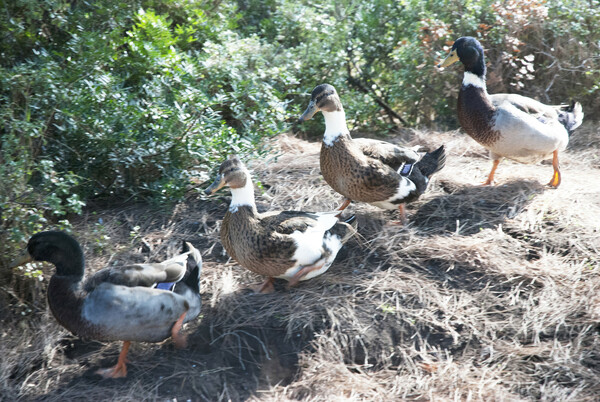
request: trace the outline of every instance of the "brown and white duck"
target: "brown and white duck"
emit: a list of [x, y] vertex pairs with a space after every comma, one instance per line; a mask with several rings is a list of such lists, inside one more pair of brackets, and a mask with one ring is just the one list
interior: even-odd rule
[[199, 284], [202, 261], [199, 251], [187, 242], [183, 253], [161, 263], [136, 264], [102, 269], [84, 281], [84, 254], [78, 242], [66, 233], [55, 231], [45, 231], [31, 236], [24, 254], [11, 264], [13, 268], [31, 261], [46, 261], [55, 265], [57, 271], [51, 277], [47, 291], [48, 303], [53, 315], [60, 324], [74, 334], [85, 338], [103, 341], [124, 340], [117, 364], [113, 368], [97, 370], [99, 375], [112, 378], [126, 377], [127, 373], [126, 358], [131, 341], [148, 342], [159, 342], [171, 336], [178, 347], [186, 346], [186, 337], [180, 333], [183, 324], [197, 317], [201, 308], [201, 298], [199, 292]]
[[443, 146], [419, 159], [419, 155], [414, 149], [402, 147], [382, 141], [366, 139], [354, 139], [350, 136], [342, 103], [334, 87], [328, 84], [321, 84], [312, 91], [310, 102], [306, 110], [299, 119], [300, 123], [310, 119], [320, 110], [324, 115], [326, 128], [320, 154], [320, 166], [323, 177], [332, 188], [347, 199], [338, 210], [343, 210], [353, 201], [365, 202], [384, 209], [399, 209], [402, 221], [405, 221], [404, 203], [416, 200], [426, 189], [432, 175], [444, 167], [446, 155]]
[[273, 291], [273, 278], [281, 278], [289, 281], [289, 286], [295, 286], [298, 282], [312, 278], [327, 271], [344, 243], [356, 233], [354, 216], [342, 223], [336, 216], [337, 212], [313, 213], [298, 211], [272, 211], [258, 214], [255, 202], [253, 185], [250, 173], [237, 156], [233, 156], [221, 164], [218, 174], [214, 181], [204, 192], [208, 195], [213, 194], [222, 187], [229, 185], [232, 197], [230, 205], [222, 223], [220, 235], [223, 246], [231, 257], [244, 267], [254, 272], [268, 277], [258, 290], [261, 294]]
[[553, 175], [548, 185], [555, 188], [560, 185], [561, 177], [559, 168], [558, 153], [566, 148], [571, 134], [582, 122], [584, 114], [580, 103], [574, 102], [569, 106], [562, 105], [556, 106], [546, 105], [533, 99], [515, 94], [500, 94], [488, 95], [486, 87], [486, 69], [483, 49], [479, 41], [471, 37], [461, 37], [455, 41], [449, 54], [439, 67], [447, 67], [458, 61], [462, 62], [465, 68], [464, 78], [458, 97], [458, 118], [461, 126], [465, 132], [480, 144], [489, 150], [493, 165], [484, 185], [493, 184], [495, 172], [500, 161], [503, 157], [524, 163], [535, 163], [553, 157]]

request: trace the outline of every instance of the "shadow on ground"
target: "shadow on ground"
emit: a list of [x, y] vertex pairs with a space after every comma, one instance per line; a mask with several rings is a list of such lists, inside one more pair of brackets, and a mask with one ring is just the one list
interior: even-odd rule
[[547, 188], [536, 181], [524, 180], [513, 180], [502, 185], [496, 186], [458, 186], [452, 182], [442, 182], [441, 186], [447, 194], [435, 198], [422, 205], [411, 218], [413, 224], [427, 234], [449, 234], [472, 235], [483, 229], [496, 227], [507, 219], [512, 218], [521, 212], [538, 195], [544, 192]]

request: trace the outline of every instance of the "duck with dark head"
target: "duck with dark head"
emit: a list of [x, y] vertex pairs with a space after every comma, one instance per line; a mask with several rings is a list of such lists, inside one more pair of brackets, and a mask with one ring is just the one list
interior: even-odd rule
[[78, 242], [68, 234], [57, 231], [45, 231], [31, 236], [24, 254], [12, 263], [14, 267], [33, 261], [46, 261], [55, 265], [56, 271], [51, 277], [47, 291], [48, 303], [53, 315], [60, 324], [74, 334], [85, 338], [103, 341], [123, 340], [123, 347], [117, 363], [113, 368], [97, 370], [102, 377], [118, 378], [127, 376], [126, 358], [131, 341], [150, 342], [159, 342], [171, 336], [178, 347], [186, 346], [186, 336], [180, 333], [183, 324], [196, 318], [200, 314], [201, 302], [199, 285], [202, 262], [201, 253], [189, 243], [185, 243], [183, 253], [160, 263], [136, 264], [103, 268], [84, 281], [84, 254]]
[[487, 179], [483, 184], [488, 185], [493, 184], [496, 170], [501, 159], [507, 158], [524, 163], [534, 163], [552, 157], [554, 172], [548, 185], [556, 189], [561, 184], [561, 175], [559, 167], [558, 153], [566, 148], [571, 134], [582, 123], [583, 115], [581, 103], [573, 102], [569, 105], [546, 105], [533, 99], [516, 94], [499, 94], [489, 95], [486, 86], [486, 69], [484, 51], [479, 41], [472, 37], [461, 37], [455, 41], [448, 56], [437, 67], [447, 67], [459, 61], [464, 65], [464, 76], [458, 96], [458, 120], [464, 131], [480, 144], [489, 150], [493, 165]]

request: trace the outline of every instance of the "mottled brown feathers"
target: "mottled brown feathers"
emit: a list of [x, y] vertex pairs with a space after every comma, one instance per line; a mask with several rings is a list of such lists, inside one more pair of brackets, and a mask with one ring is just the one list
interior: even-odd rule
[[[220, 236], [222, 243], [228, 254], [246, 268], [256, 273], [272, 277], [279, 276], [294, 265], [292, 258], [296, 249], [296, 245], [291, 237], [283, 236], [301, 228], [307, 229], [307, 224], [303, 223], [300, 228], [290, 227], [286, 228], [285, 215], [272, 216], [268, 219], [262, 219], [251, 206], [242, 206], [234, 213], [228, 211], [223, 220]], [[283, 233], [277, 232], [280, 226], [284, 228]]]
[[391, 168], [396, 171], [405, 163], [416, 163], [419, 159], [419, 155], [413, 150], [409, 148], [403, 148], [388, 142], [367, 138], [353, 138], [352, 141], [360, 150], [365, 156], [376, 159], [380, 161]]
[[375, 202], [389, 199], [394, 195], [398, 186], [399, 176], [395, 170], [378, 160], [366, 157], [361, 151], [359, 147], [355, 145], [349, 135], [340, 135], [333, 146], [322, 145], [320, 156], [321, 171], [325, 180], [334, 190], [352, 200], [364, 202]]
[[[240, 206], [235, 213], [228, 211], [224, 217], [220, 234], [222, 243], [228, 254], [246, 268], [256, 273], [273, 277], [280, 276], [297, 263], [293, 259], [297, 247], [295, 241], [289, 235], [297, 231], [304, 232], [315, 223], [316, 215], [311, 213], [295, 211], [267, 212], [259, 215], [252, 206]], [[350, 225], [343, 223], [337, 223], [329, 231], [340, 236], [341, 241], [345, 242], [354, 232]]]

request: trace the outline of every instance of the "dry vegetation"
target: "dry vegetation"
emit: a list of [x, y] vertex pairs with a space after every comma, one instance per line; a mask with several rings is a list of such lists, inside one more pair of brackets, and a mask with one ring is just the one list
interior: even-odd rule
[[[446, 168], [436, 176], [428, 193], [406, 209], [411, 223], [404, 227], [388, 224], [396, 215], [360, 203], [348, 208], [358, 215], [360, 237], [350, 242], [327, 273], [290, 290], [278, 281], [274, 295], [253, 295], [245, 287], [262, 279], [229, 260], [218, 240], [219, 225], [228, 203], [228, 194], [206, 200], [193, 190], [186, 201], [165, 212], [142, 206], [90, 208], [76, 225], [76, 235], [85, 247], [89, 270], [126, 261], [154, 261], [174, 253], [181, 239], [188, 239], [203, 250], [203, 315], [189, 329], [190, 347], [179, 351], [170, 343], [133, 345], [128, 379], [102, 381], [93, 375], [95, 368], [114, 364], [121, 344], [79, 340], [60, 327], [46, 309], [42, 295], [46, 282], [30, 284], [16, 275], [0, 291], [1, 336], [0, 389], [4, 399], [43, 400], [87, 399], [268, 400], [595, 400], [600, 394], [600, 179], [600, 133], [596, 127], [583, 126], [562, 158], [563, 183], [557, 191], [545, 187], [553, 169], [547, 164], [532, 166], [503, 162], [498, 170], [496, 187], [478, 187], [491, 165], [482, 149], [469, 138], [459, 133], [414, 132], [403, 135], [413, 144], [447, 144], [449, 155]], [[285, 136], [275, 142], [278, 158], [249, 165], [263, 189], [257, 192], [258, 209], [330, 210], [342, 200], [322, 181], [318, 166], [319, 145]], [[46, 280], [53, 269], [45, 267]]]

